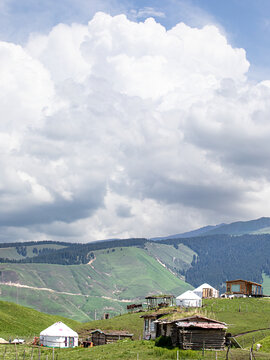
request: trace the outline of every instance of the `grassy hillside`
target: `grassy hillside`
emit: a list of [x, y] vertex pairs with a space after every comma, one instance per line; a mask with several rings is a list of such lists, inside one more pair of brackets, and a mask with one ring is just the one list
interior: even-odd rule
[[168, 245], [163, 244], [154, 242], [148, 242], [145, 244], [145, 248], [149, 254], [156, 259], [162, 262], [161, 263], [165, 264], [167, 268], [178, 274], [178, 276], [182, 276], [188, 268], [190, 268], [193, 257], [196, 253], [192, 250], [186, 246], [182, 244], [177, 244], [176, 246]]
[[35, 335], [39, 335], [40, 332], [54, 323], [58, 321], [62, 321], [67, 325], [75, 329], [79, 325], [76, 321], [65, 318], [58, 316], [54, 316], [42, 313], [35, 310], [11, 303], [2, 301], [0, 301], [0, 337], [4, 338], [8, 340], [10, 336], [12, 339], [18, 336], [26, 338], [31, 337]]
[[177, 295], [191, 288], [191, 286], [178, 278], [151, 257], [143, 249], [128, 247], [130, 248], [122, 248], [99, 250], [94, 253], [95, 257], [91, 264], [81, 265], [25, 264], [0, 264], [1, 296], [3, 300], [12, 301], [52, 314], [59, 314], [80, 321], [88, 321], [94, 318], [96, 313], [97, 318], [101, 318], [106, 311], [112, 315], [123, 313], [126, 309], [127, 303], [143, 300], [146, 295], [161, 293], [171, 293]]

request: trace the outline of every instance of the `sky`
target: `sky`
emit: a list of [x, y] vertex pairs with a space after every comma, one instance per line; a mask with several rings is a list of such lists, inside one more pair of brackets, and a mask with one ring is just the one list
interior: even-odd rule
[[0, 242], [44, 240], [87, 242], [110, 238], [153, 237], [179, 233], [207, 225], [270, 216], [270, 172], [269, 168], [270, 138], [270, 68], [268, 59], [270, 55], [270, 4], [268, 0], [228, 0], [224, 2], [205, 0], [134, 1], [130, 0], [41, 0], [0, 0]]

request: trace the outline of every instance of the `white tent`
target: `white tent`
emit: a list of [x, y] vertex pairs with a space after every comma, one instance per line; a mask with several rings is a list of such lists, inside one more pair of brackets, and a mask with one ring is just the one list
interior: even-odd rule
[[190, 307], [200, 307], [202, 306], [202, 302], [201, 298], [192, 291], [189, 290], [177, 297], [176, 298], [176, 304], [177, 306]]
[[210, 297], [217, 298], [219, 297], [219, 291], [214, 288], [208, 284], [206, 283], [205, 283], [201, 285], [197, 288], [192, 291], [201, 298], [203, 298], [203, 293], [204, 289], [212, 289], [212, 296]]
[[74, 347], [78, 346], [78, 334], [62, 322], [57, 322], [41, 332], [40, 335], [40, 343], [42, 346], [67, 348]]

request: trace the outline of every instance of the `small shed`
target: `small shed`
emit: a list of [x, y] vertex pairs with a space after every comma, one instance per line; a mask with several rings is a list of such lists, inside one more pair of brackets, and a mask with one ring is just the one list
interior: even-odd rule
[[62, 322], [57, 322], [41, 332], [40, 335], [40, 345], [43, 346], [49, 347], [72, 348], [78, 346], [78, 334]]
[[259, 297], [263, 296], [262, 285], [255, 282], [239, 279], [236, 280], [226, 281], [226, 293], [228, 294], [232, 294], [238, 296], [247, 295], [245, 296], [250, 296]]
[[99, 329], [97, 329], [91, 332], [91, 340], [94, 346], [103, 345], [115, 342], [119, 340], [128, 339], [132, 339], [133, 335], [128, 333], [124, 331], [103, 331]]
[[218, 298], [219, 296], [219, 291], [210, 285], [206, 283], [205, 283], [201, 285], [200, 286], [193, 290], [193, 292], [201, 298]]
[[202, 305], [202, 299], [192, 291], [189, 290], [177, 297], [176, 298], [176, 304], [177, 306], [190, 307], [201, 307]]

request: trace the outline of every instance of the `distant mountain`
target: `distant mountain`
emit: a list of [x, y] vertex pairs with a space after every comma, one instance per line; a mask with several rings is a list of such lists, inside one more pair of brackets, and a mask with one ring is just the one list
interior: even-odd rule
[[149, 239], [153, 241], [170, 239], [186, 238], [200, 236], [205, 234], [212, 230], [214, 230], [226, 224], [219, 224], [221, 225], [210, 226], [212, 225], [205, 226], [198, 229], [183, 233], [172, 235], [167, 236], [163, 237], [156, 237]]
[[255, 234], [265, 234], [270, 233], [270, 218], [268, 217], [264, 217], [254, 220], [246, 221], [242, 221], [234, 222], [230, 224], [224, 224], [215, 228], [205, 232], [205, 235], [224, 234], [232, 235]]
[[228, 224], [223, 224], [225, 223], [219, 224], [214, 226], [210, 225], [197, 229], [187, 232], [168, 236], [151, 238], [150, 240], [154, 241], [175, 239], [186, 238], [197, 237], [205, 235], [224, 234], [232, 235], [255, 234], [270, 234], [270, 217], [263, 217], [255, 220], [245, 221], [239, 221]]

